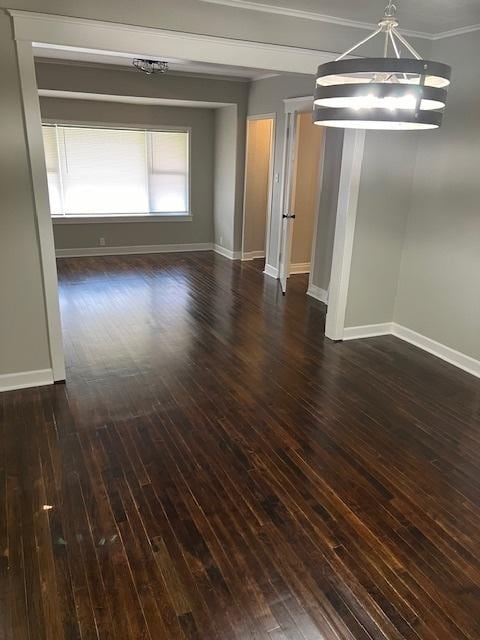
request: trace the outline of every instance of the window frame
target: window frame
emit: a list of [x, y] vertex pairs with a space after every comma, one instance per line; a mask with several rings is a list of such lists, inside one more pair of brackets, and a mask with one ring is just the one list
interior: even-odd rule
[[[191, 205], [192, 159], [192, 126], [164, 125], [155, 126], [146, 124], [90, 122], [60, 119], [42, 118], [42, 126], [72, 127], [77, 128], [82, 127], [90, 129], [125, 130], [165, 133], [172, 132], [187, 133], [187, 210], [183, 212], [147, 212], [143, 213], [79, 214], [51, 214], [52, 224], [117, 223], [150, 222], [188, 222], [193, 220]], [[150, 144], [148, 135], [146, 141], [147, 167], [150, 167], [150, 161], [148, 157]], [[63, 168], [64, 159], [60, 153], [59, 163]], [[150, 183], [150, 171], [148, 171], [146, 182]], [[150, 202], [150, 188], [148, 192]], [[63, 190], [61, 196], [63, 202]], [[60, 181], [63, 179], [60, 174]]]

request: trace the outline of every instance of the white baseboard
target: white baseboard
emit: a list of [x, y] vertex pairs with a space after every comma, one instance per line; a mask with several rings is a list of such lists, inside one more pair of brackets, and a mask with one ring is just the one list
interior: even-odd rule
[[306, 263], [300, 263], [290, 264], [290, 274], [301, 274], [310, 273], [310, 262]]
[[328, 304], [328, 291], [317, 286], [310, 283], [306, 294], [320, 301], [325, 304]]
[[82, 248], [56, 249], [56, 257], [74, 257], [97, 256], [119, 255], [138, 254], [163, 253], [199, 251], [213, 250], [213, 243], [191, 243], [189, 244], [173, 244], [151, 245], [112, 246], [106, 246]]
[[263, 272], [264, 274], [277, 279], [279, 275], [278, 269], [268, 264], [265, 264], [264, 270]]
[[241, 259], [241, 251], [232, 251], [214, 243], [213, 248], [214, 252], [227, 258], [231, 260], [237, 260]]
[[42, 370], [36, 370], [0, 375], [0, 392], [47, 385], [55, 383], [54, 382], [52, 369], [46, 369]]
[[265, 258], [265, 252], [263, 251], [253, 251], [251, 252], [244, 252], [242, 255], [242, 261], [249, 261], [249, 260]]
[[477, 377], [480, 377], [480, 360], [475, 359], [467, 355], [397, 323], [386, 323], [344, 328], [344, 339], [348, 340], [385, 335], [393, 335], [428, 352], [437, 357]]
[[388, 322], [387, 323], [383, 323], [359, 326], [351, 327], [344, 328], [343, 340], [348, 340], [379, 336], [392, 334], [392, 323]]
[[480, 377], [480, 361], [434, 340], [396, 323], [392, 323], [392, 331], [393, 335], [414, 345], [452, 364], [477, 377]]

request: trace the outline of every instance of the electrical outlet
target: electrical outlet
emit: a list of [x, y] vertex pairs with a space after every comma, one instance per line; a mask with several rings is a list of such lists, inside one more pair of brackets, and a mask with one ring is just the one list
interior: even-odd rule
[[224, 246], [223, 245], [223, 236], [220, 236], [219, 241], [220, 245]]
[[104, 237], [100, 237], [99, 240], [99, 245], [101, 246], [105, 246], [106, 244], [105, 238]]

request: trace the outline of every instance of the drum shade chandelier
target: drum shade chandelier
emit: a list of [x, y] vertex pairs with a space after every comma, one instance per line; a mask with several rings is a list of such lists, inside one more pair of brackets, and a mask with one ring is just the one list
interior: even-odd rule
[[[319, 66], [316, 81], [313, 121], [318, 125], [344, 128], [398, 130], [417, 130], [438, 128], [441, 124], [447, 96], [447, 88], [450, 83], [451, 68], [445, 64], [423, 59], [398, 30], [398, 21], [396, 17], [396, 6], [390, 1], [376, 30], [333, 61]], [[377, 36], [383, 39], [383, 57], [370, 58], [366, 57], [346, 59], [349, 55]], [[401, 58], [403, 48], [414, 57]], [[388, 57], [389, 51], [393, 51], [394, 57]]]

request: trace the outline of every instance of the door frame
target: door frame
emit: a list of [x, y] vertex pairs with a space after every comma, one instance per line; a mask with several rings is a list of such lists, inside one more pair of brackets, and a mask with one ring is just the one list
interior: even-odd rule
[[[80, 51], [95, 50], [106, 53], [141, 54], [151, 58], [173, 57], [215, 63], [221, 60], [223, 64], [244, 67], [260, 68], [274, 72], [298, 73], [314, 75], [319, 64], [331, 61], [336, 57], [331, 52], [175, 31], [18, 10], [7, 10], [12, 19], [17, 52], [23, 114], [39, 245], [52, 376], [54, 381], [65, 380], [65, 366], [58, 293], [58, 285], [52, 223], [49, 207], [46, 167], [41, 136], [41, 114], [34, 67], [33, 44], [45, 43], [61, 49], [67, 47]], [[356, 215], [356, 207], [343, 205], [355, 202], [348, 194], [358, 181], [351, 171], [340, 184], [348, 193], [338, 200], [342, 202], [342, 214]], [[341, 251], [348, 251], [349, 244], [336, 239], [335, 258], [343, 264], [344, 257]], [[339, 286], [348, 286], [347, 274], [343, 273], [343, 277], [338, 279]], [[341, 308], [334, 326], [340, 326]], [[271, 215], [271, 231], [274, 226], [275, 216]], [[343, 301], [340, 296], [331, 296], [332, 300]]]
[[249, 260], [254, 258], [245, 258], [244, 244], [245, 240], [246, 212], [245, 206], [247, 186], [247, 169], [249, 138], [249, 122], [257, 120], [272, 120], [272, 127], [269, 154], [268, 194], [266, 215], [265, 232], [265, 256], [265, 263], [268, 263], [269, 253], [269, 248], [270, 230], [272, 214], [273, 198], [274, 159], [275, 153], [276, 122], [277, 114], [274, 112], [265, 114], [251, 115], [247, 116], [246, 123], [245, 165], [245, 171], [243, 197], [242, 235], [241, 260]]
[[[284, 128], [284, 140], [282, 164], [282, 176], [280, 202], [282, 222], [279, 226], [278, 233], [278, 245], [279, 249], [278, 262], [278, 267], [279, 277], [281, 277], [281, 253], [284, 249], [290, 256], [293, 237], [293, 230], [289, 237], [288, 246], [283, 241], [283, 236], [285, 225], [283, 222], [283, 214], [289, 207], [287, 200], [291, 194], [291, 187], [292, 173], [294, 166], [295, 155], [290, 144], [292, 142], [298, 146], [298, 139], [291, 140], [291, 131], [296, 132], [296, 117], [298, 113], [304, 113], [312, 110], [313, 100], [313, 96], [304, 96], [300, 97], [283, 99], [285, 119]], [[288, 259], [286, 279], [290, 276], [290, 258]], [[318, 216], [318, 206], [316, 206], [314, 217], [314, 227]], [[315, 200], [320, 197], [321, 183], [319, 183]], [[292, 221], [285, 224], [293, 225]]]
[[335, 229], [331, 272], [329, 290], [328, 309], [326, 319], [325, 336], [335, 341], [343, 340], [348, 293], [359, 192], [364, 150], [366, 131], [357, 129], [346, 129], [344, 133]]
[[[364, 154], [365, 130], [347, 128], [344, 132], [339, 187], [336, 215], [334, 241], [325, 330], [326, 337], [336, 341], [343, 340], [353, 246], [360, 182]], [[281, 198], [281, 216], [285, 206], [287, 172], [289, 171], [288, 145], [288, 134], [289, 120], [297, 113], [312, 109], [313, 95], [284, 100], [286, 118], [285, 119]], [[319, 164], [319, 183], [317, 192], [309, 283], [313, 272], [317, 229], [323, 176], [326, 135], [324, 139], [321, 160]], [[278, 259], [278, 275], [280, 275], [280, 252], [282, 248], [282, 226], [280, 223], [278, 239], [279, 254]]]

